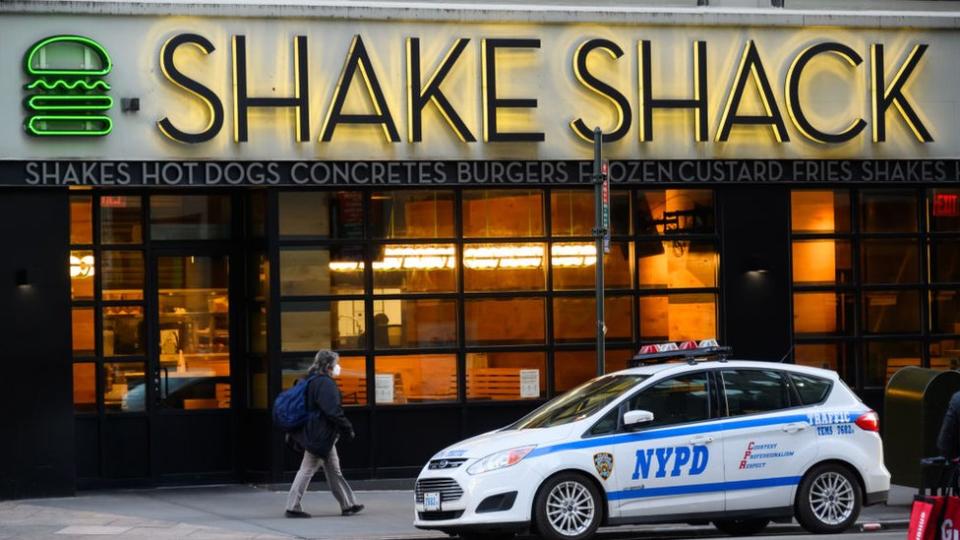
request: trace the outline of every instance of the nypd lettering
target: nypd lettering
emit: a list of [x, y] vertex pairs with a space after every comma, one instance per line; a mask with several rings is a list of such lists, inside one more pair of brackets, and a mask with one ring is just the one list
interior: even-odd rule
[[690, 476], [700, 475], [706, 470], [709, 459], [709, 449], [705, 446], [679, 446], [673, 447], [637, 449], [635, 467], [632, 476], [632, 480], [649, 479], [652, 471], [655, 478], [678, 477], [684, 474]]

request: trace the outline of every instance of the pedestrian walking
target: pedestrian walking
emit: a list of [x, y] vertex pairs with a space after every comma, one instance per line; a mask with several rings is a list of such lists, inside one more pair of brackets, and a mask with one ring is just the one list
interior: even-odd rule
[[302, 448], [304, 453], [300, 468], [288, 494], [285, 516], [289, 518], [309, 518], [310, 514], [303, 511], [301, 503], [304, 494], [317, 470], [322, 466], [330, 489], [340, 505], [342, 515], [352, 515], [364, 509], [364, 505], [358, 503], [352, 490], [342, 474], [336, 447], [337, 440], [342, 436], [350, 440], [356, 438], [352, 424], [346, 417], [341, 406], [341, 396], [339, 388], [333, 378], [340, 375], [339, 354], [325, 349], [317, 352], [313, 363], [309, 369], [306, 405], [310, 415], [306, 424], [300, 429], [288, 435], [296, 447]]
[[943, 419], [937, 441], [937, 445], [941, 455], [949, 460], [953, 460], [960, 456], [960, 392], [956, 392], [950, 399], [947, 410]]

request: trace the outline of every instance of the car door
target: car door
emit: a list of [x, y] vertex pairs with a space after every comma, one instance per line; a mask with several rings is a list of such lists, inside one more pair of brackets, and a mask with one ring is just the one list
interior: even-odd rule
[[679, 375], [654, 383], [626, 400], [621, 413], [631, 410], [646, 410], [653, 413], [654, 420], [625, 435], [612, 449], [618, 490], [607, 495], [621, 518], [716, 512], [723, 510], [723, 449], [714, 430], [717, 412], [713, 397], [716, 391], [710, 373], [704, 370]]
[[792, 496], [806, 465], [811, 462], [816, 453], [816, 434], [807, 421], [805, 412], [798, 400], [785, 373], [772, 369], [738, 368], [724, 368], [719, 371], [728, 417], [722, 439], [725, 454], [726, 504], [727, 511], [790, 507], [793, 503]]

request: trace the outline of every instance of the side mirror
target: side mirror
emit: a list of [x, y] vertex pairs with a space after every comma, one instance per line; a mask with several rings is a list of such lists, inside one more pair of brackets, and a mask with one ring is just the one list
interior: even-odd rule
[[654, 415], [652, 412], [644, 410], [633, 410], [625, 413], [623, 417], [623, 424], [626, 429], [634, 429], [641, 426], [643, 424], [651, 422], [654, 420]]

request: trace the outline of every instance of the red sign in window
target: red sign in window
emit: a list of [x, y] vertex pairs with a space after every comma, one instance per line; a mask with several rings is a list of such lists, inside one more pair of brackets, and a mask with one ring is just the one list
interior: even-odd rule
[[934, 194], [933, 205], [933, 217], [960, 217], [960, 195], [956, 194], [951, 194], [940, 193]]
[[126, 197], [120, 196], [102, 196], [101, 199], [101, 206], [107, 208], [127, 208], [127, 202]]

